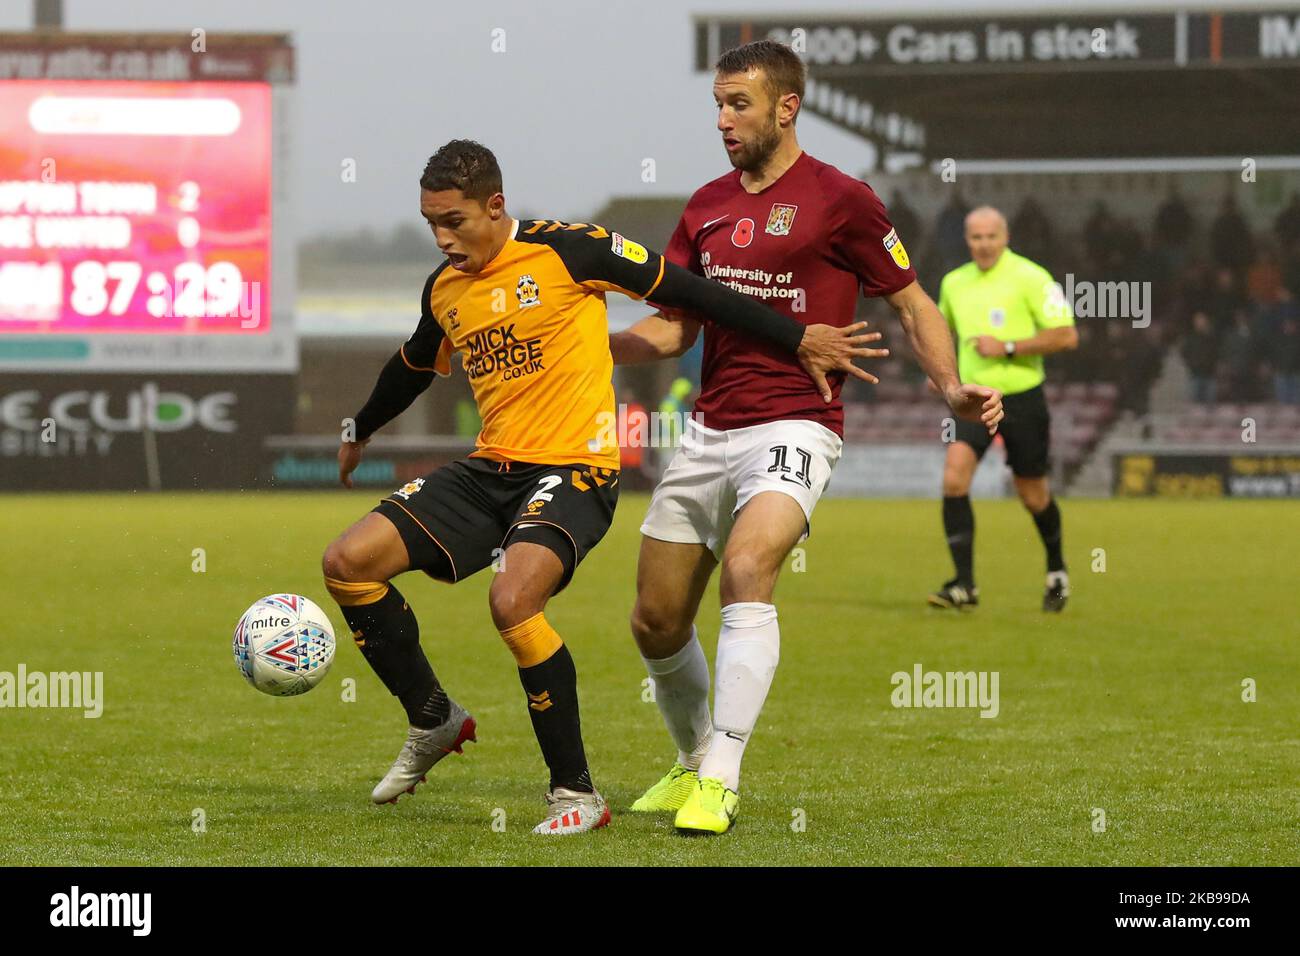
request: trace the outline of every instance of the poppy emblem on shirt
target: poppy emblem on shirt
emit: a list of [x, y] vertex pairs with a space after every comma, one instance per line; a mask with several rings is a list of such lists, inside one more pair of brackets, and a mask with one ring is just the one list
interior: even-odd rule
[[734, 246], [741, 248], [745, 248], [751, 244], [754, 236], [754, 232], [755, 224], [753, 219], [746, 217], [740, 219], [735, 226], [731, 235], [731, 240]]
[[771, 209], [765, 229], [766, 233], [775, 236], [784, 236], [789, 235], [798, 206], [789, 204], [775, 203]]

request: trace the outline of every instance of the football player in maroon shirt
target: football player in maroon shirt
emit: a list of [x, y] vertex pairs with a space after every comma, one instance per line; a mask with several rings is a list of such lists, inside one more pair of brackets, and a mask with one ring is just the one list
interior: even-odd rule
[[[808, 535], [813, 508], [826, 488], [843, 443], [842, 374], [830, 378], [830, 396], [822, 394], [792, 358], [765, 342], [680, 311], [663, 309], [610, 339], [615, 363], [634, 363], [681, 355], [704, 329], [702, 388], [679, 449], [656, 489], [643, 526], [632, 630], [656, 688], [656, 699], [676, 747], [677, 761], [631, 808], [638, 811], [676, 811], [675, 826], [685, 832], [724, 833], [737, 815], [740, 762], [772, 681], [779, 657], [779, 631], [773, 593], [780, 566], [794, 546]], [[722, 140], [734, 170], [695, 191], [681, 217], [664, 257], [806, 323], [850, 326], [859, 293], [883, 298], [894, 308], [922, 367], [957, 416], [994, 430], [1003, 414], [997, 390], [959, 382], [948, 324], [921, 286], [881, 201], [867, 185], [802, 152], [794, 131], [806, 81], [803, 63], [789, 47], [765, 39], [729, 51], [719, 59], [713, 88]], [[715, 665], [715, 702], [710, 716], [708, 666], [693, 623], [705, 588], [719, 562], [722, 623]]]

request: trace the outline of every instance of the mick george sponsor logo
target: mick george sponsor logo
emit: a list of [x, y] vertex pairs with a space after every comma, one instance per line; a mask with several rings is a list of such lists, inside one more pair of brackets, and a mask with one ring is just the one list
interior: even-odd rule
[[464, 361], [465, 370], [472, 381], [485, 375], [499, 374], [502, 381], [544, 370], [541, 338], [519, 339], [515, 334], [515, 322], [500, 327], [487, 329], [477, 333], [468, 340], [469, 354]]
[[28, 672], [26, 665], [20, 663], [16, 672], [0, 671], [0, 708], [59, 708], [82, 709], [84, 718], [98, 719], [103, 713], [103, 672]]
[[151, 893], [84, 893], [74, 884], [67, 893], [56, 893], [51, 898], [50, 925], [56, 927], [129, 927], [133, 936], [148, 936], [151, 931]]
[[899, 671], [891, 676], [892, 691], [891, 702], [895, 708], [979, 708], [981, 718], [995, 718], [1000, 711], [999, 694], [1000, 673], [984, 671], [951, 672], [925, 671], [921, 663], [915, 663], [911, 672]]

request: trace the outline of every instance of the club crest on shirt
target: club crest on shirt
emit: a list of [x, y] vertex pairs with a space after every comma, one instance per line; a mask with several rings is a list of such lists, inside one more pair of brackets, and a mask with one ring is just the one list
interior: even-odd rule
[[423, 478], [417, 478], [407, 483], [394, 493], [394, 495], [402, 498], [408, 500], [412, 494], [416, 493], [422, 489], [425, 479]]
[[517, 280], [516, 293], [521, 309], [540, 305], [540, 291], [537, 281], [529, 274], [524, 274]]
[[458, 318], [458, 307], [452, 307], [448, 312], [446, 316], [447, 325], [450, 330], [455, 331], [459, 329], [460, 325]]
[[766, 233], [775, 236], [785, 236], [790, 232], [797, 209], [796, 205], [776, 203], [771, 208], [765, 229]]
[[645, 247], [616, 233], [612, 233], [611, 251], [616, 255], [638, 264], [645, 264], [648, 259], [648, 253]]
[[900, 269], [907, 269], [910, 265], [910, 260], [908, 254], [895, 229], [891, 229], [889, 233], [882, 240], [884, 246]]
[[992, 327], [996, 328], [1000, 328], [1004, 326], [1006, 319], [1006, 313], [1004, 309], [1000, 308], [992, 308], [989, 314], [989, 322]]

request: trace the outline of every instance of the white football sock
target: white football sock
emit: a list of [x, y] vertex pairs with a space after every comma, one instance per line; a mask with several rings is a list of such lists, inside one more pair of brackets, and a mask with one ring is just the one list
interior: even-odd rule
[[690, 770], [696, 770], [709, 747], [712, 730], [708, 701], [709, 683], [708, 665], [693, 624], [687, 644], [670, 657], [656, 660], [642, 657], [655, 686], [655, 698], [669, 732], [678, 748], [678, 761]]
[[716, 665], [714, 736], [712, 742], [699, 770], [699, 776], [720, 779], [727, 788], [738, 791], [741, 760], [748, 740], [755, 726], [771, 684], [779, 659], [779, 630], [776, 608], [770, 604], [743, 601], [722, 607], [722, 625], [719, 638]]

